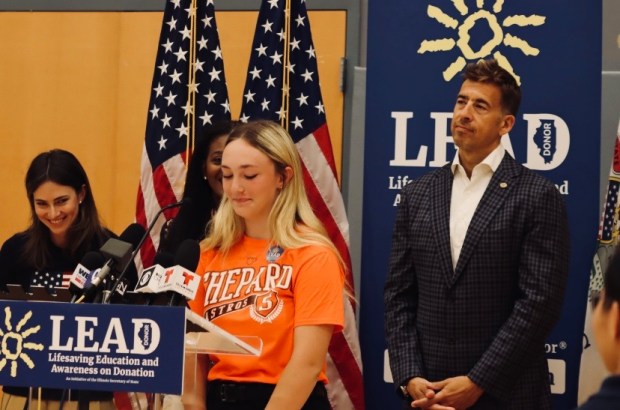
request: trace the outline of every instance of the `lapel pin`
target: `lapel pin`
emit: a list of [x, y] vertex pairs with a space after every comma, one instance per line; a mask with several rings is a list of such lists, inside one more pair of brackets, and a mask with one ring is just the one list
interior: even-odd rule
[[499, 185], [500, 188], [504, 189], [508, 187], [508, 184], [505, 182], [501, 182]]
[[283, 248], [277, 245], [274, 245], [269, 248], [266, 255], [266, 258], [268, 262], [274, 262], [283, 254], [284, 250]]

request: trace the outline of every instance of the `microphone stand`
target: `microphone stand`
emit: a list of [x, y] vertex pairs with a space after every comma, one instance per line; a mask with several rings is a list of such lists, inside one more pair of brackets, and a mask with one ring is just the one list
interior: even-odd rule
[[102, 303], [109, 304], [112, 296], [116, 290], [120, 282], [124, 277], [127, 271], [129, 264], [133, 262], [137, 254], [141, 248], [144, 242], [152, 230], [155, 224], [160, 216], [165, 210], [173, 208], [182, 206], [184, 203], [189, 202], [189, 198], [184, 198], [179, 201], [165, 206], [158, 211], [146, 230], [144, 235], [141, 238], [136, 247], [132, 253], [127, 264], [123, 268], [121, 272], [115, 280], [114, 284], [109, 292], [106, 295], [104, 290], [104, 295]]

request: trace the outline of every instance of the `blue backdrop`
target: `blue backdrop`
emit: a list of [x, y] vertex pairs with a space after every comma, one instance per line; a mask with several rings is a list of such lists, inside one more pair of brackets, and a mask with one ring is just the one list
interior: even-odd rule
[[595, 248], [598, 223], [601, 49], [601, 2], [597, 0], [506, 0], [502, 1], [444, 0], [421, 1], [401, 0], [369, 0], [368, 55], [363, 227], [360, 335], [363, 355], [367, 409], [398, 408], [399, 400], [394, 391], [386, 360], [382, 292], [387, 270], [392, 226], [401, 188], [408, 181], [452, 161], [455, 152], [450, 133], [450, 122], [455, 99], [461, 83], [460, 73], [465, 63], [492, 56], [509, 64], [521, 83], [524, 97], [516, 124], [504, 144], [517, 160], [551, 180], [565, 197], [569, 214], [572, 250], [569, 281], [561, 321], [549, 337], [547, 347], [555, 409], [570, 409], [576, 405], [579, 358], [582, 348], [583, 321], [590, 266]]

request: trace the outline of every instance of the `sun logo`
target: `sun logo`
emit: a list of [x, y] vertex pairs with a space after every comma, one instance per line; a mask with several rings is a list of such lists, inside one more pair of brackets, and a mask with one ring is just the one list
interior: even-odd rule
[[[504, 32], [503, 28], [514, 26], [524, 27], [529, 26], [540, 26], [544, 24], [546, 17], [537, 15], [526, 16], [522, 15], [507, 16], [500, 24], [497, 15], [502, 9], [505, 0], [496, 0], [492, 7], [493, 13], [483, 9], [485, 0], [477, 0], [477, 6], [478, 10], [470, 14], [464, 0], [452, 0], [456, 10], [463, 16], [467, 16], [460, 26], [458, 20], [446, 14], [439, 8], [431, 5], [427, 6], [427, 15], [446, 27], [458, 31], [458, 40], [447, 38], [431, 40], [423, 40], [417, 52], [421, 54], [428, 52], [451, 51], [456, 45], [460, 50], [462, 54], [447, 68], [443, 72], [444, 81], [449, 81], [466, 66], [466, 60], [482, 59], [491, 54], [498, 46], [503, 45], [521, 50], [527, 56], [535, 56], [539, 54], [540, 50], [532, 46], [522, 39]], [[469, 43], [471, 39], [470, 30], [476, 25], [485, 21], [493, 36], [477, 50], [473, 50]], [[516, 75], [508, 59], [499, 51], [495, 51], [493, 55], [500, 65], [513, 75], [519, 85], [521, 84], [520, 77]]]
[[14, 379], [17, 375], [18, 359], [21, 359], [31, 370], [35, 366], [31, 359], [25, 351], [27, 349], [40, 351], [44, 349], [42, 344], [26, 342], [25, 340], [32, 334], [37, 333], [40, 329], [39, 325], [23, 330], [32, 315], [32, 311], [28, 311], [18, 323], [14, 332], [11, 322], [12, 313], [8, 305], [5, 309], [5, 330], [0, 329], [1, 344], [0, 345], [0, 372], [10, 361], [11, 367], [10, 374]]

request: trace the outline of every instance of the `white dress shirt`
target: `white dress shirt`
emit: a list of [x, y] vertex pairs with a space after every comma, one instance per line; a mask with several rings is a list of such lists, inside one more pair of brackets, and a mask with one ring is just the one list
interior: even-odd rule
[[450, 240], [453, 269], [457, 268], [456, 267], [469, 225], [476, 209], [494, 173], [497, 169], [505, 154], [505, 150], [501, 144], [494, 150], [482, 161], [473, 168], [471, 178], [468, 177], [463, 167], [460, 163], [458, 150], [452, 163], [451, 169], [454, 176], [452, 188], [450, 211]]

